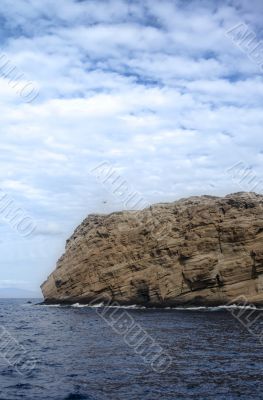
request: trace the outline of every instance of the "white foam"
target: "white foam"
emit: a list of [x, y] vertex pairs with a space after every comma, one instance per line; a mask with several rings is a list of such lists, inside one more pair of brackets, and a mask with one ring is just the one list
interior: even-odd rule
[[76, 304], [71, 305], [71, 307], [76, 308], [82, 308], [87, 306], [83, 305], [82, 305], [78, 303], [74, 303]]
[[87, 304], [87, 305], [76, 303], [72, 305], [71, 306], [71, 307], [76, 308], [101, 308], [105, 307], [110, 308], [114, 308], [131, 309], [146, 309], [146, 307], [137, 305], [119, 306], [113, 306], [102, 303], [95, 304], [93, 305]]
[[[42, 304], [38, 306], [45, 307], [61, 307], [84, 308], [101, 308], [105, 307], [110, 308], [115, 308], [135, 310], [151, 310], [153, 309], [158, 310], [162, 310], [189, 311], [215, 311], [230, 310], [228, 311], [235, 310], [250, 310], [263, 311], [263, 308], [258, 308], [253, 305], [239, 305], [235, 304], [231, 305], [211, 306], [181, 306], [167, 307], [163, 308], [155, 307], [148, 308], [144, 306], [133, 304], [135, 305], [129, 305], [125, 306], [121, 305], [117, 306], [118, 305], [108, 305], [103, 303], [93, 304], [94, 305], [88, 304], [84, 304], [76, 303], [71, 305], [57, 304]], [[37, 306], [39, 305], [34, 305]]]
[[96, 305], [82, 304], [76, 303], [72, 305], [71, 306], [71, 307], [76, 308], [99, 308], [104, 306], [103, 303], [95, 304]]
[[39, 304], [36, 306], [47, 307], [61, 307], [61, 305], [59, 304]]
[[210, 306], [205, 306], [177, 307], [167, 307], [164, 309], [187, 311], [214, 311], [229, 310], [233, 310], [237, 309], [242, 310], [252, 310], [263, 311], [263, 308], [258, 308], [252, 305], [248, 305], [244, 306], [245, 305], [238, 305], [234, 304], [232, 305]]

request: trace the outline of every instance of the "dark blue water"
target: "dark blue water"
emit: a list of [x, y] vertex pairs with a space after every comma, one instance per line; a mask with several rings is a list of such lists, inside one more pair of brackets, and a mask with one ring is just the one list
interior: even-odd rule
[[156, 373], [124, 341], [122, 336], [116, 334], [97, 313], [96, 309], [67, 307], [63, 308], [35, 306], [26, 304], [25, 300], [0, 300], [0, 323], [26, 350], [31, 357], [36, 360], [36, 365], [31, 374], [24, 375], [0, 356], [0, 399], [8, 400], [25, 399], [30, 400], [47, 399], [92, 399], [96, 400], [173, 399], [239, 399], [250, 400], [263, 399], [262, 358], [263, 350], [259, 341], [252, 335], [227, 311], [210, 312], [201, 311], [153, 310], [128, 310], [129, 314], [173, 357], [172, 365], [163, 373]]

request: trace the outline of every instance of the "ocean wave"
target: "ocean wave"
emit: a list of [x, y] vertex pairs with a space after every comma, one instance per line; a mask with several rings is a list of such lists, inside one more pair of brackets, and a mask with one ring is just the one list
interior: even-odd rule
[[110, 308], [114, 308], [131, 309], [146, 309], [146, 307], [145, 306], [135, 305], [136, 304], [132, 305], [123, 306], [119, 305], [120, 306], [112, 305], [105, 305], [104, 303], [100, 303], [92, 305], [88, 304], [87, 305], [76, 303], [72, 305], [71, 306], [71, 307], [76, 308], [101, 308], [105, 307]]
[[34, 305], [33, 303], [33, 306], [48, 307], [48, 308], [50, 307], [54, 308], [52, 307], [60, 307], [63, 305], [59, 304], [36, 304]]
[[210, 306], [188, 306], [190, 307], [185, 306], [177, 307], [167, 307], [164, 309], [183, 311], [215, 311], [234, 310], [250, 310], [263, 311], [263, 308], [257, 308], [256, 306], [250, 305], [245, 305], [247, 306], [234, 304], [232, 305]]
[[[263, 308], [260, 308], [253, 305], [239, 305], [235, 304], [231, 305], [211, 306], [182, 306], [160, 307], [147, 307], [140, 305], [135, 305], [137, 304], [131, 305], [106, 305], [102, 303], [94, 304], [84, 304], [76, 303], [71, 305], [61, 304], [43, 304], [39, 306], [44, 307], [50, 307], [54, 308], [58, 307], [69, 308], [101, 308], [105, 307], [110, 308], [115, 308], [135, 310], [147, 310], [145, 311], [154, 310], [164, 310], [187, 311], [199, 311], [203, 312], [220, 311], [229, 310], [227, 311], [236, 310], [250, 310], [263, 311]], [[38, 307], [39, 305], [34, 304]]]

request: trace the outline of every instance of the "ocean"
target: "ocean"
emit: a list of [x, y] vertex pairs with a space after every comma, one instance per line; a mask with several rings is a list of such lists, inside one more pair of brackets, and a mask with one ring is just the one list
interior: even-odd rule
[[[113, 324], [113, 313], [97, 307], [81, 307], [77, 305], [69, 307], [35, 305], [36, 301], [29, 305], [26, 300], [7, 300], [0, 300], [0, 400], [24, 399], [29, 400], [79, 399], [100, 400], [132, 400], [143, 399], [147, 400], [214, 399], [237, 399], [252, 400], [263, 399], [262, 359], [263, 349], [259, 339], [226, 308], [204, 309], [143, 309], [129, 308], [117, 311], [123, 323]], [[134, 332], [152, 340], [157, 351], [166, 356], [157, 363], [155, 358], [148, 357], [140, 349], [134, 335], [133, 341], [125, 329], [133, 322]], [[256, 314], [260, 320], [262, 312], [257, 310]]]

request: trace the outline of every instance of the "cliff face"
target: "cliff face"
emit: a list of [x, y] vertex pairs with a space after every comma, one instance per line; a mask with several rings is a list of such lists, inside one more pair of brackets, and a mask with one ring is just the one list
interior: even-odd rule
[[263, 196], [252, 193], [238, 193], [221, 198], [206, 196], [189, 198], [168, 204], [158, 204], [139, 212], [121, 212], [108, 215], [90, 215], [76, 230], [67, 243], [65, 253], [58, 262], [56, 269], [42, 286], [43, 294], [46, 302], [88, 303], [93, 300], [100, 302], [109, 298], [123, 304], [137, 304], [165, 306], [186, 304], [207, 305], [225, 304], [234, 300], [242, 294], [253, 304], [263, 304]]

